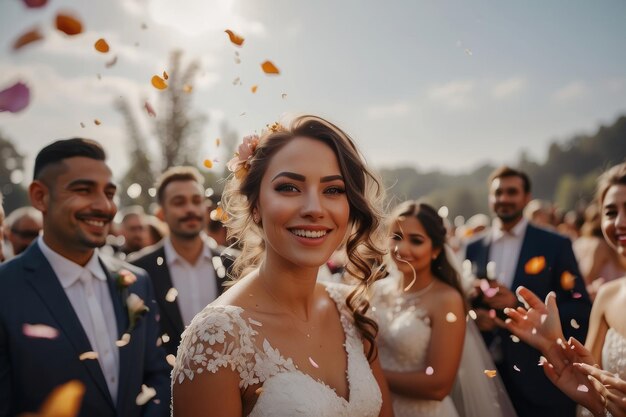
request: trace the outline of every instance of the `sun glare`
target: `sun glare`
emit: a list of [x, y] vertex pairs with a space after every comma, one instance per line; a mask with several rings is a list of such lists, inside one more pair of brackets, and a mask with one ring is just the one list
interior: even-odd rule
[[148, 5], [149, 12], [153, 20], [158, 23], [174, 28], [187, 35], [192, 36], [196, 36], [211, 31], [223, 31], [225, 27], [230, 27], [236, 19], [235, 6], [236, 0], [180, 0], [175, 2], [170, 0], [152, 0]]

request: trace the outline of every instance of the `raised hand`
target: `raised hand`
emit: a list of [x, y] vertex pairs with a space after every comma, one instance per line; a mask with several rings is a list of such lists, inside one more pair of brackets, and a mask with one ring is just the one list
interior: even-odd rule
[[606, 409], [615, 417], [626, 417], [626, 382], [618, 376], [594, 366], [584, 363], [574, 363], [575, 368], [579, 370], [583, 374], [599, 382], [603, 386], [600, 390], [601, 394], [605, 396], [606, 400]]

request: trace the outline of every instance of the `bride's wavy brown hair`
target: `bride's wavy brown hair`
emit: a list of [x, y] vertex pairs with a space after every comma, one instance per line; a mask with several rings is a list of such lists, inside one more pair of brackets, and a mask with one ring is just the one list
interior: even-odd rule
[[226, 222], [229, 232], [229, 238], [233, 238], [242, 249], [233, 266], [231, 277], [237, 279], [260, 265], [265, 249], [260, 225], [255, 224], [252, 218], [252, 211], [258, 201], [262, 179], [273, 156], [294, 137], [304, 137], [318, 140], [328, 145], [335, 153], [345, 184], [346, 194], [350, 209], [350, 225], [345, 244], [347, 255], [346, 273], [357, 279], [359, 283], [347, 298], [346, 303], [352, 312], [356, 325], [365, 341], [368, 360], [372, 361], [376, 356], [375, 338], [378, 330], [377, 324], [365, 315], [370, 306], [366, 294], [369, 285], [383, 275], [383, 258], [386, 252], [382, 205], [384, 197], [384, 190], [378, 177], [368, 169], [364, 160], [351, 138], [337, 126], [317, 116], [305, 115], [294, 118], [288, 126], [276, 125], [261, 135], [258, 146], [250, 160], [249, 172], [239, 178], [233, 175], [228, 181], [223, 194], [222, 203], [228, 217]]

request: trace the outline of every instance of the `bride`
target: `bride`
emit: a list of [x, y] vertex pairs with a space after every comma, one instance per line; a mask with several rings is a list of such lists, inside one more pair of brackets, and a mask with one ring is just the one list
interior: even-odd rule
[[498, 377], [490, 378], [485, 375], [485, 370], [495, 372], [495, 367], [482, 341], [479, 331], [471, 320], [466, 326], [464, 296], [451, 250], [446, 250], [446, 230], [442, 219], [431, 205], [413, 201], [407, 201], [395, 207], [389, 219], [390, 231], [390, 250], [393, 255], [389, 276], [375, 283], [372, 289], [372, 316], [379, 324], [378, 344], [382, 366], [391, 390], [395, 416], [450, 417], [516, 416], [513, 408]]
[[[226, 187], [223, 203], [229, 218], [230, 233], [242, 243], [243, 250], [234, 267], [236, 275], [242, 277], [232, 287], [195, 317], [183, 335], [173, 371], [173, 415], [177, 417], [242, 416], [388, 416], [392, 414], [388, 391], [377, 357], [374, 342], [376, 324], [366, 316], [365, 288], [379, 274], [369, 265], [381, 265], [384, 251], [376, 245], [380, 222], [379, 202], [382, 192], [379, 183], [366, 167], [351, 139], [336, 126], [316, 116], [303, 116], [295, 119], [288, 128], [276, 123], [260, 137], [247, 137], [229, 166], [234, 173]], [[348, 271], [361, 282], [352, 292], [339, 285], [316, 283], [317, 271], [343, 241], [349, 258]]]

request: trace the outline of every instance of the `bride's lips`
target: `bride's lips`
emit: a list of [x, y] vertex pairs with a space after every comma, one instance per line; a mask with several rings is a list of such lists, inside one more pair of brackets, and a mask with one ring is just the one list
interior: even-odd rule
[[295, 238], [299, 242], [305, 245], [312, 246], [320, 245], [325, 241], [328, 236], [332, 231], [330, 227], [315, 225], [298, 225], [296, 226], [288, 227], [287, 229]]

